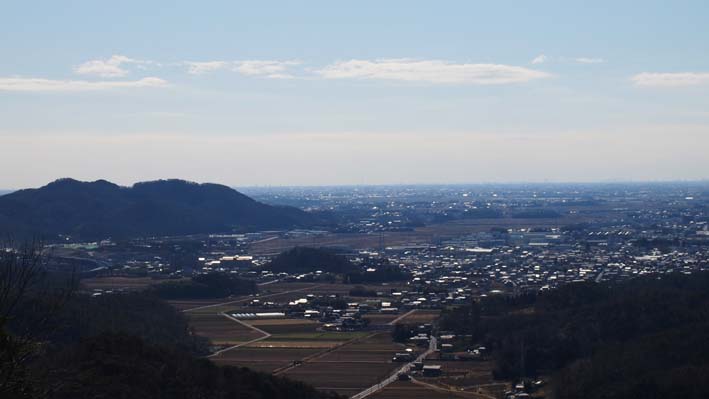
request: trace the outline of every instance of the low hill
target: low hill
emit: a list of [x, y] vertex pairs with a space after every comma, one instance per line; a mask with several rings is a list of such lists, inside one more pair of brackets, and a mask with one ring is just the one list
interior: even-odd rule
[[681, 397], [686, 398], [709, 398], [709, 301], [709, 271], [690, 275], [649, 276], [614, 284], [581, 283], [568, 285], [539, 295], [532, 294], [515, 297], [488, 297], [476, 303], [444, 312], [440, 325], [442, 329], [468, 337], [467, 346], [482, 345], [492, 350], [496, 376], [504, 379], [535, 378], [552, 375], [552, 397], [559, 399], [583, 398], [600, 399]]
[[0, 233], [18, 235], [42, 235], [48, 238], [57, 235], [68, 235], [84, 239], [98, 239], [108, 237], [125, 237], [209, 233], [308, 226], [315, 224], [315, 217], [296, 208], [271, 206], [256, 201], [226, 186], [215, 184], [200, 184], [179, 180], [165, 180], [137, 183], [131, 187], [123, 187], [104, 180], [85, 182], [69, 179], [60, 179], [40, 188], [20, 190], [0, 197]]
[[351, 263], [348, 259], [331, 251], [326, 249], [303, 247], [297, 247], [282, 253], [272, 260], [266, 267], [269, 270], [276, 272], [299, 273], [306, 273], [319, 271], [338, 274], [349, 273], [357, 270], [356, 266]]
[[277, 376], [253, 371], [249, 369], [230, 366], [219, 367], [206, 359], [198, 359], [183, 352], [161, 346], [149, 345], [138, 338], [121, 334], [104, 334], [84, 341], [53, 355], [41, 366], [50, 370], [40, 384], [35, 383], [34, 388], [52, 387], [50, 398], [60, 399], [91, 398], [166, 398], [182, 399], [203, 398], [278, 399], [345, 399], [335, 393], [321, 392], [304, 383]]

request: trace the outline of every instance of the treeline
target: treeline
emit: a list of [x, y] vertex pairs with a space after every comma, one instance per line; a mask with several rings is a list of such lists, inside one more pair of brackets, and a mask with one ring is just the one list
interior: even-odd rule
[[[96, 297], [75, 293], [64, 301], [53, 295], [46, 295], [42, 297], [30, 297], [23, 301], [17, 309], [18, 314], [7, 324], [11, 331], [31, 331], [34, 339], [50, 342], [55, 346], [78, 343], [85, 339], [105, 333], [119, 333], [137, 337], [151, 344], [177, 348], [196, 355], [208, 354], [210, 342], [205, 338], [193, 334], [184, 315], [166, 302], [148, 293], [118, 293]], [[42, 324], [46, 328], [37, 328]]]
[[103, 334], [86, 340], [75, 346], [68, 347], [48, 357], [44, 366], [46, 373], [41, 376], [52, 390], [47, 397], [61, 399], [92, 398], [107, 398], [146, 399], [159, 398], [182, 399], [205, 398], [274, 399], [317, 399], [338, 398], [337, 394], [320, 392], [305, 384], [239, 367], [219, 367], [206, 359], [199, 359], [169, 347], [148, 345], [138, 338], [120, 334]]
[[376, 291], [371, 289], [367, 289], [366, 287], [358, 285], [349, 290], [349, 295], [353, 297], [374, 297], [378, 296]]
[[396, 342], [402, 343], [406, 343], [412, 337], [418, 335], [418, 325], [407, 324], [403, 323], [396, 323], [391, 333], [392, 339]]
[[354, 271], [355, 267], [348, 259], [328, 249], [304, 247], [296, 247], [278, 255], [270, 263], [266, 265], [266, 269], [276, 272], [297, 273], [309, 273], [319, 271], [326, 273], [342, 274]]
[[258, 290], [255, 282], [247, 279], [243, 279], [231, 274], [221, 273], [211, 273], [193, 276], [190, 280], [170, 281], [154, 285], [149, 290], [158, 297], [164, 299], [200, 299], [223, 298], [231, 296], [255, 294]]
[[614, 285], [589, 283], [571, 284], [543, 294], [512, 298], [502, 296], [485, 298], [479, 302], [445, 312], [440, 328], [471, 336], [470, 343], [484, 345], [492, 350], [495, 363], [494, 375], [499, 378], [535, 377], [543, 374], [554, 375], [554, 393], [556, 398], [598, 398], [675, 397], [692, 398], [709, 397], [709, 272], [690, 276], [674, 275], [640, 278]]

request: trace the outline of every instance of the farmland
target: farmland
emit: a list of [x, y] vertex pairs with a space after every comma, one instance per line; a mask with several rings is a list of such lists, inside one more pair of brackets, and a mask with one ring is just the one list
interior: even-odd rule
[[[353, 285], [327, 283], [276, 282], [262, 285], [258, 295], [215, 299], [170, 300], [170, 303], [187, 317], [190, 326], [196, 334], [207, 337], [212, 341], [213, 353], [209, 358], [216, 364], [246, 367], [259, 371], [268, 372], [311, 384], [320, 390], [334, 391], [349, 397], [376, 384], [389, 376], [403, 364], [392, 361], [393, 354], [407, 350], [407, 346], [393, 342], [390, 332], [391, 326], [396, 323], [417, 324], [431, 323], [440, 316], [438, 310], [419, 309], [391, 314], [375, 312], [365, 313], [361, 316], [368, 321], [369, 327], [362, 330], [346, 331], [325, 331], [321, 322], [301, 317], [249, 318], [238, 319], [231, 315], [275, 311], [268, 306], [278, 306], [307, 297], [341, 297], [352, 303], [379, 302], [389, 300], [391, 292], [406, 289], [402, 286], [390, 285], [369, 285], [365, 288], [383, 296], [368, 298], [353, 298], [348, 296]], [[109, 280], [104, 283], [99, 279], [88, 281], [94, 286], [109, 284], [144, 288], [150, 283], [149, 278], [133, 281]], [[378, 394], [386, 395], [410, 389], [410, 385], [397, 383]], [[429, 395], [439, 395], [437, 391], [418, 386], [418, 390]]]
[[192, 312], [187, 314], [188, 320], [194, 331], [198, 335], [209, 337], [215, 346], [230, 346], [249, 341], [258, 338], [262, 335], [256, 331], [235, 322], [219, 314], [203, 312]]
[[404, 315], [396, 320], [396, 324], [421, 324], [430, 323], [435, 320], [440, 316], [440, 311], [436, 310], [415, 310]]
[[[510, 218], [459, 220], [416, 228], [412, 231], [402, 232], [386, 232], [378, 235], [362, 233], [329, 233], [318, 237], [317, 244], [322, 247], [347, 247], [355, 249], [361, 249], [376, 248], [382, 246], [390, 246], [429, 243], [444, 237], [450, 238], [475, 232], [487, 232], [493, 227], [503, 226], [507, 228], [531, 227], [541, 228], [585, 222], [589, 220], [587, 216], [566, 215], [562, 218], [536, 218], [532, 219]], [[253, 243], [250, 247], [250, 253], [257, 254], [276, 254], [294, 247], [312, 245], [313, 239], [309, 237], [295, 238], [284, 238], [273, 236], [268, 239]]]
[[309, 361], [284, 373], [284, 375], [294, 379], [307, 382], [322, 390], [333, 390], [346, 395], [352, 395], [375, 384], [393, 372], [400, 364], [391, 362], [392, 353], [403, 350], [402, 345], [393, 343], [389, 333], [377, 333], [327, 353], [322, 356]]
[[[403, 350], [403, 345], [393, 343], [388, 332], [377, 333], [357, 332], [325, 332], [316, 330], [318, 323], [304, 320], [281, 319], [269, 320], [245, 321], [272, 335], [263, 340], [227, 350], [211, 358], [215, 363], [242, 366], [261, 371], [272, 372], [312, 384], [321, 390], [333, 390], [349, 396], [376, 383], [387, 376], [400, 365], [391, 362], [392, 353]], [[204, 323], [199, 325], [215, 339], [243, 341], [253, 337], [254, 331], [244, 331], [242, 327], [223, 316], [224, 323], [211, 330], [204, 329], [205, 321], [190, 315], [191, 322]], [[229, 330], [229, 322], [237, 326], [234, 330]], [[293, 364], [297, 361], [303, 363]]]
[[[238, 323], [223, 315], [244, 312], [267, 311], [249, 303], [255, 298], [264, 301], [281, 303], [295, 300], [306, 295], [333, 295], [346, 296], [352, 286], [339, 284], [289, 283], [274, 283], [264, 287], [258, 297], [231, 298], [221, 303], [210, 301], [173, 301], [174, 305], [185, 312], [196, 333], [209, 337], [217, 348], [229, 348], [209, 358], [217, 364], [241, 366], [285, 376], [297, 380], [307, 382], [322, 390], [331, 390], [350, 396], [375, 384], [388, 376], [402, 364], [391, 361], [394, 353], [403, 351], [407, 348], [402, 344], [394, 343], [388, 330], [388, 325], [402, 314], [407, 323], [429, 322], [437, 317], [437, 312], [419, 311], [396, 315], [373, 313], [366, 315], [375, 331], [323, 331], [321, 323], [305, 319], [286, 318], [242, 320]], [[385, 286], [370, 286], [372, 290], [389, 293], [393, 287]], [[257, 342], [249, 342], [259, 338]]]
[[437, 390], [409, 381], [397, 381], [369, 397], [372, 399], [399, 399], [403, 398], [412, 399], [440, 399], [461, 398], [469, 398], [472, 396], [464, 396], [461, 394], [454, 394], [448, 391]]
[[124, 290], [141, 290], [165, 280], [158, 280], [148, 277], [130, 277], [113, 276], [109, 277], [99, 277], [85, 278], [81, 280], [81, 283], [85, 289], [93, 291], [94, 290], [113, 290], [117, 289]]

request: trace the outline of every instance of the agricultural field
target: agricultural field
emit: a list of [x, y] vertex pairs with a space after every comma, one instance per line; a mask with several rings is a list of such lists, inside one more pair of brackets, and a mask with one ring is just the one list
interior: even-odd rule
[[[296, 361], [305, 361], [309, 358], [326, 353], [352, 340], [361, 338], [367, 334], [363, 332], [327, 332], [318, 330], [319, 323], [310, 320], [294, 319], [267, 319], [265, 320], [247, 320], [241, 321], [270, 335], [265, 339], [242, 346], [231, 349], [211, 358], [215, 363], [234, 365], [251, 368], [262, 371], [272, 372], [289, 367]], [[243, 328], [240, 324], [222, 316], [225, 321]], [[254, 330], [249, 330], [259, 336], [264, 335]]]
[[221, 303], [225, 301], [224, 299], [187, 299], [183, 300], [168, 300], [167, 302], [180, 311], [185, 311], [189, 310], [217, 304]]
[[342, 346], [321, 356], [312, 359], [299, 366], [286, 371], [282, 374], [290, 378], [307, 382], [323, 390], [333, 390], [345, 395], [352, 395], [367, 388], [385, 378], [402, 365], [391, 361], [392, 354], [403, 350], [403, 346], [392, 342], [391, 338], [389, 333], [374, 333], [365, 338]]
[[262, 336], [260, 332], [235, 322], [220, 314], [213, 312], [190, 312], [185, 314], [191, 327], [193, 328], [195, 333], [202, 336], [209, 337], [214, 346], [221, 347], [231, 346], [253, 340]]
[[430, 323], [435, 320], [440, 316], [440, 310], [414, 310], [416, 311], [410, 312], [397, 320], [395, 324], [423, 324]]
[[[269, 295], [270, 300], [275, 300], [277, 301], [289, 298], [297, 298], [298, 294], [291, 297], [286, 295], [289, 293], [307, 291], [308, 294], [321, 295], [332, 295], [347, 296], [352, 288], [356, 286], [363, 286], [365, 289], [388, 294], [393, 291], [405, 289], [407, 287], [401, 283], [361, 285], [347, 284], [323, 283], [310, 283], [289, 282], [285, 283], [276, 283], [265, 285], [259, 287], [259, 296], [264, 296]], [[278, 296], [279, 292], [285, 296]], [[353, 298], [353, 300], [360, 300], [360, 298]]]
[[[535, 218], [531, 219], [513, 218], [476, 219], [458, 220], [416, 228], [412, 231], [400, 232], [386, 232], [382, 234], [350, 233], [328, 233], [318, 237], [318, 247], [347, 247], [353, 249], [364, 249], [390, 246], [431, 243], [438, 239], [451, 238], [478, 232], [487, 232], [493, 227], [518, 228], [538, 228], [557, 227], [561, 225], [567, 225], [605, 218], [612, 216], [612, 212], [605, 210], [591, 216], [567, 215], [557, 218]], [[278, 237], [253, 243], [249, 246], [249, 253], [257, 255], [274, 255], [297, 246], [312, 246], [313, 237], [283, 238]]]
[[389, 314], [371, 313], [364, 316], [365, 319], [369, 320], [370, 325], [374, 326], [381, 325], [387, 325], [396, 319], [401, 315], [397, 314]]
[[277, 347], [246, 346], [224, 352], [219, 355], [209, 358], [215, 363], [221, 365], [228, 365], [246, 367], [259, 371], [268, 372], [272, 372], [277, 369], [292, 365], [294, 361], [299, 360], [318, 353], [323, 349], [319, 348], [299, 348]]
[[81, 284], [84, 289], [92, 291], [90, 290], [143, 290], [152, 285], [158, 284], [165, 281], [180, 281], [178, 280], [174, 280], [154, 279], [150, 277], [128, 277], [112, 276], [110, 277], [94, 277], [81, 279]]
[[445, 391], [432, 389], [410, 381], [397, 381], [370, 396], [371, 399], [400, 399], [404, 398], [411, 399], [439, 399], [462, 398], [470, 398], [473, 396], [467, 395], [460, 395]]
[[[503, 392], [509, 388], [510, 383], [505, 381], [494, 380], [492, 372], [493, 368], [493, 361], [456, 361], [436, 360], [435, 363], [442, 365], [443, 376], [434, 380], [436, 384], [458, 390], [471, 391], [493, 396]], [[426, 379], [421, 380], [426, 381]]]
[[[283, 303], [313, 295], [347, 295], [353, 286], [340, 284], [298, 283], [277, 283], [262, 285], [260, 295], [225, 299], [221, 302], [209, 301], [172, 301], [173, 306], [184, 311], [196, 333], [210, 338], [215, 345], [224, 350], [210, 357], [215, 364], [240, 366], [284, 376], [311, 384], [322, 390], [332, 391], [351, 396], [377, 383], [390, 375], [403, 364], [391, 361], [394, 354], [405, 350], [406, 346], [392, 341], [389, 324], [399, 318], [408, 323], [427, 323], [438, 317], [438, 312], [421, 310], [395, 315], [373, 313], [363, 316], [370, 320], [370, 326], [379, 327], [373, 330], [344, 332], [323, 331], [319, 322], [306, 319], [242, 319], [238, 321], [228, 318], [224, 314], [265, 312], [274, 311], [264, 306], [253, 306], [252, 299], [259, 299], [262, 303], [269, 302]], [[402, 287], [380, 286], [367, 287], [387, 294]], [[366, 298], [351, 298], [353, 302], [365, 302]]]

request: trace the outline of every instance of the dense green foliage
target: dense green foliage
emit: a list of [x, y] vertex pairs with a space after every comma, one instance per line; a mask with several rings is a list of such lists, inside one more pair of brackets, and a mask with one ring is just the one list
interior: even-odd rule
[[349, 295], [353, 297], [376, 297], [378, 293], [374, 290], [368, 289], [366, 287], [358, 285], [349, 290]]
[[234, 275], [221, 273], [211, 273], [194, 276], [189, 280], [171, 281], [158, 284], [151, 287], [151, 291], [155, 293], [158, 297], [165, 299], [198, 299], [221, 298], [237, 295], [245, 295], [257, 293], [257, 287], [254, 281], [240, 278]]
[[51, 236], [62, 234], [75, 236], [87, 239], [159, 235], [173, 235], [298, 226], [305, 226], [315, 223], [314, 217], [295, 208], [270, 206], [256, 201], [226, 186], [214, 184], [199, 184], [176, 180], [166, 180], [138, 183], [131, 187], [122, 187], [106, 181], [82, 182], [70, 179], [61, 179], [40, 188], [21, 190], [0, 197], [0, 232], [25, 235], [40, 234]]
[[297, 247], [279, 254], [265, 267], [269, 270], [276, 272], [299, 273], [308, 273], [318, 271], [325, 273], [332, 273], [339, 274], [352, 272], [356, 270], [354, 265], [345, 257], [337, 254], [330, 250], [321, 248]]
[[[606, 398], [677, 397], [674, 393], [681, 392], [692, 398], [708, 397], [709, 383], [709, 272], [690, 276], [678, 275], [640, 278], [615, 285], [603, 285], [591, 283], [572, 284], [543, 294], [518, 297], [491, 297], [474, 304], [447, 312], [441, 322], [441, 328], [472, 336], [470, 344], [482, 344], [493, 350], [496, 376], [507, 378], [551, 373], [556, 375], [554, 387], [558, 398]], [[696, 379], [691, 386], [686, 386], [689, 379]]]
[[392, 332], [392, 337], [395, 342], [406, 343], [408, 339], [416, 335], [417, 335], [417, 325], [413, 325], [402, 323], [396, 323]]

